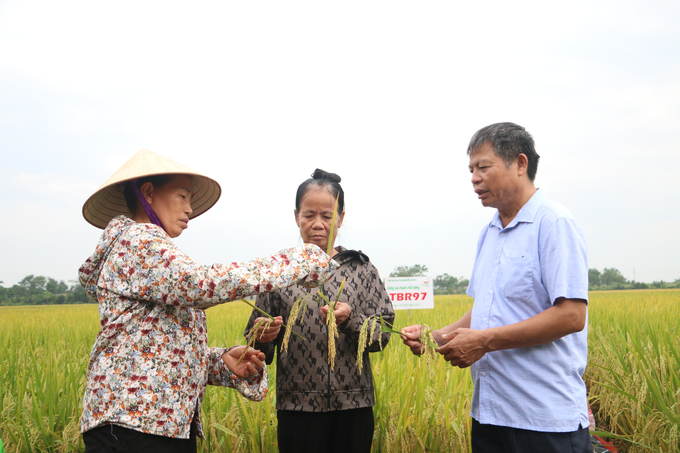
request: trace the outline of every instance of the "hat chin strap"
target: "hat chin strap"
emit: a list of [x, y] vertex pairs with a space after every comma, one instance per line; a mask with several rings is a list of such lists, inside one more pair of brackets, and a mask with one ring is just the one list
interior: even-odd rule
[[152, 223], [160, 227], [165, 230], [164, 226], [156, 213], [146, 200], [137, 184], [137, 180], [132, 180], [127, 182], [127, 184], [130, 184], [143, 208]]

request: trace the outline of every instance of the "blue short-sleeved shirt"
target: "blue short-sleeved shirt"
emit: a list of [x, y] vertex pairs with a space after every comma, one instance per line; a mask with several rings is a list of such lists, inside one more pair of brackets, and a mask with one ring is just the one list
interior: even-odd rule
[[[542, 190], [537, 191], [507, 227], [503, 229], [498, 211], [480, 235], [474, 267], [467, 293], [475, 299], [471, 319], [471, 329], [483, 329], [513, 324], [529, 318], [547, 309], [560, 297], [588, 300], [588, 272], [586, 244], [582, 233], [570, 212], [560, 205], [548, 200]], [[548, 432], [569, 432], [589, 425], [585, 384], [582, 378], [587, 362], [587, 323], [583, 331], [571, 334], [545, 345], [496, 351], [488, 353], [471, 367], [474, 389], [470, 415], [481, 423]]]

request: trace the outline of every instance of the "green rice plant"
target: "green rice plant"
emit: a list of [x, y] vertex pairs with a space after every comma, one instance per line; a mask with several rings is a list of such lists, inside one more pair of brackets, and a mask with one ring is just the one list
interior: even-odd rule
[[602, 428], [616, 435], [614, 442], [620, 451], [633, 453], [644, 452], [680, 453], [680, 289], [661, 290], [592, 292], [589, 307], [589, 358], [588, 369], [585, 376], [596, 417]]
[[[469, 372], [452, 366], [438, 355], [433, 361], [419, 360], [394, 334], [390, 343], [383, 353], [372, 355], [372, 365], [375, 387], [376, 403], [374, 410], [376, 421], [376, 429], [373, 451], [388, 452], [412, 451], [455, 452], [469, 452], [469, 406], [472, 394], [472, 383]], [[472, 300], [467, 296], [435, 296], [435, 310], [418, 310], [411, 313], [398, 312], [394, 327], [396, 331], [404, 326], [412, 324], [426, 324], [440, 326], [443, 321], [454, 322], [470, 309]]]
[[0, 311], [0, 418], [0, 434], [7, 452], [40, 451], [64, 452], [81, 450], [79, 422], [85, 385], [85, 373], [92, 344], [99, 328], [96, 305], [75, 305], [74, 306], [2, 307]]

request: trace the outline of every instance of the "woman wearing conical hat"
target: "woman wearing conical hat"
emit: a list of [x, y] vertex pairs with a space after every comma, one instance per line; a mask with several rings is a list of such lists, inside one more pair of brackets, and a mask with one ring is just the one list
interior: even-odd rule
[[98, 302], [101, 327], [90, 356], [81, 424], [86, 451], [141, 451], [187, 452], [196, 451], [196, 435], [202, 437], [201, 404], [207, 384], [233, 387], [250, 400], [261, 401], [269, 388], [263, 353], [250, 348], [240, 361], [244, 347], [212, 348], [207, 345], [205, 308], [253, 294], [261, 294], [295, 284], [315, 287], [328, 280], [338, 266], [318, 246], [307, 244], [245, 263], [202, 265], [195, 262], [176, 247], [172, 240], [188, 227], [189, 220], [208, 210], [219, 198], [221, 189], [214, 180], [150, 151], [142, 150], [127, 162], [86, 201], [82, 213], [88, 222], [104, 230], [95, 251], [79, 270], [80, 281], [90, 297]]

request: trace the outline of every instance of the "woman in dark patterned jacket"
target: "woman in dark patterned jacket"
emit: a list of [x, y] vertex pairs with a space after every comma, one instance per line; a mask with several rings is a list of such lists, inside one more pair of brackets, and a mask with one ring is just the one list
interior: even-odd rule
[[[330, 255], [340, 266], [322, 289], [328, 300], [336, 300], [342, 280], [346, 281], [334, 311], [340, 337], [336, 339], [336, 354], [334, 368], [328, 364], [328, 329], [325, 322], [328, 308], [310, 300], [305, 313], [301, 313], [294, 328], [306, 341], [292, 334], [285, 352], [280, 351], [284, 335], [283, 322], [288, 320], [293, 303], [301, 295], [315, 295], [317, 290], [296, 285], [257, 297], [256, 306], [276, 318], [268, 328], [263, 327], [256, 333], [258, 340], [255, 347], [265, 353], [267, 363], [271, 363], [277, 349], [276, 399], [279, 448], [281, 452], [370, 452], [374, 428], [373, 407], [375, 403], [373, 380], [368, 353], [379, 351], [386, 346], [391, 335], [377, 328], [363, 353], [361, 372], [357, 364], [358, 341], [362, 324], [369, 316], [381, 314], [391, 324], [394, 320], [394, 310], [377, 270], [364, 253], [339, 246], [333, 248]], [[334, 244], [336, 233], [330, 238], [330, 229], [337, 198], [337, 226], [341, 227], [344, 216], [344, 193], [339, 183], [341, 177], [317, 169], [311, 177], [299, 186], [296, 198], [295, 217], [303, 242], [315, 244], [328, 251], [328, 243]], [[245, 332], [249, 331], [261, 316], [254, 309]]]

